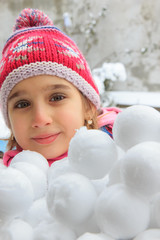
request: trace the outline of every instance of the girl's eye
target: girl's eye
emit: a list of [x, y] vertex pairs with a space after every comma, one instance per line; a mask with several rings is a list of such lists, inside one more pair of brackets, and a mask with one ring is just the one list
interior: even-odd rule
[[15, 108], [25, 108], [29, 106], [30, 105], [29, 102], [25, 101], [21, 101], [15, 104]]
[[62, 95], [56, 95], [52, 96], [50, 101], [52, 102], [64, 100], [62, 99], [66, 98]]

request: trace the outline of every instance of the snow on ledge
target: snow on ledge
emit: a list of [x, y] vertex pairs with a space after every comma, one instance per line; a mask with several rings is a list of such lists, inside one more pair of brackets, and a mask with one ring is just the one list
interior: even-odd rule
[[113, 104], [124, 106], [124, 107], [127, 106], [139, 104], [146, 105], [156, 108], [160, 108], [160, 92], [141, 92], [123, 91], [111, 91], [107, 93], [108, 97], [115, 103]]

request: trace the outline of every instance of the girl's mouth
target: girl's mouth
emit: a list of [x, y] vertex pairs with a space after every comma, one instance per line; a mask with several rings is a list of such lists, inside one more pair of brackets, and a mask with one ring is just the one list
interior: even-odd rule
[[49, 144], [55, 141], [56, 139], [59, 135], [59, 133], [55, 134], [50, 134], [40, 135], [32, 138], [33, 140], [40, 144]]

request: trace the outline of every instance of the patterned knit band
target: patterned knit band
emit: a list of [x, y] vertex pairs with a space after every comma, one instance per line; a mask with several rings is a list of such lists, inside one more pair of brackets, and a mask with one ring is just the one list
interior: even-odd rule
[[17, 83], [29, 77], [46, 74], [60, 77], [65, 79], [72, 83], [77, 88], [98, 108], [100, 107], [100, 101], [98, 89], [93, 79], [87, 63], [84, 57], [74, 42], [66, 35], [53, 25], [52, 21], [42, 11], [31, 9], [24, 9], [21, 13], [16, 21], [16, 24], [14, 28], [15, 31], [11, 37], [7, 41], [2, 54], [2, 59], [0, 62], [0, 89], [1, 87], [0, 98], [2, 111], [7, 125], [9, 124], [7, 110], [7, 100], [10, 92]]

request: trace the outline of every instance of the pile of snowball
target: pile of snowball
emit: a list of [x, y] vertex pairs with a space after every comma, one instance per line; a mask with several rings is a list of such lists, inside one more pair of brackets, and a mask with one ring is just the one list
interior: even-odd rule
[[87, 130], [85, 126], [77, 130], [75, 136], [71, 139], [67, 158], [55, 162], [49, 167], [46, 159], [38, 153], [30, 151], [23, 151], [16, 155], [8, 168], [1, 164], [0, 167], [0, 239], [7, 240], [123, 240], [156, 240], [160, 239], [160, 113], [152, 107], [139, 105], [135, 105], [125, 109], [119, 113], [113, 126], [113, 139], [107, 134], [99, 130]]

